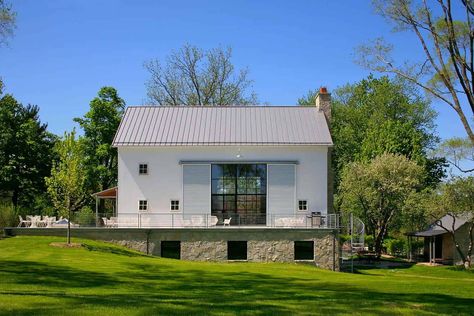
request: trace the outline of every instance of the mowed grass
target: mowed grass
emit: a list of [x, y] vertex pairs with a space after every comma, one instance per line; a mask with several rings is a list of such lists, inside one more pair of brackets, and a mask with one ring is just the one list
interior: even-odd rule
[[448, 267], [430, 267], [414, 266], [404, 269], [362, 270], [355, 274], [331, 272], [306, 265], [289, 264], [225, 263], [200, 263], [150, 257], [110, 244], [86, 240], [72, 240], [85, 244], [84, 248], [70, 249], [51, 247], [50, 243], [64, 240], [56, 237], [24, 237], [0, 239], [0, 314], [10, 315], [23, 314], [48, 315], [126, 315], [205, 314], [228, 315], [236, 314], [279, 315], [309, 314], [384, 315], [402, 314], [411, 315], [474, 315], [474, 272], [458, 271]]

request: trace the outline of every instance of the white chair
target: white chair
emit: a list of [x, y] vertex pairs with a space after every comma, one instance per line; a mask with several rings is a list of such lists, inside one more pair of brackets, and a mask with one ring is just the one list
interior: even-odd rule
[[218, 222], [218, 220], [217, 216], [211, 216], [210, 221], [210, 226], [216, 226]]
[[118, 227], [118, 221], [117, 217], [110, 217], [109, 223], [109, 227]]
[[107, 217], [102, 217], [102, 220], [105, 227], [108, 227], [108, 221]]
[[41, 219], [41, 217], [39, 216], [27, 216], [27, 218], [30, 217], [31, 224], [30, 227], [32, 228], [36, 228], [38, 227], [38, 223]]
[[227, 219], [224, 219], [223, 222], [223, 226], [230, 226], [230, 223], [232, 218], [231, 217]]
[[29, 220], [24, 220], [20, 214], [19, 217], [19, 223], [17, 227], [22, 227], [23, 224], [24, 226], [25, 227], [29, 227], [31, 225], [31, 221]]

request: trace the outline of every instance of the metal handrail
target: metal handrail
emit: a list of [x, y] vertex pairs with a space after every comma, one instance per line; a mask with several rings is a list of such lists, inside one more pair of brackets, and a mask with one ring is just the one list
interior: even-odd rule
[[241, 216], [237, 213], [233, 213], [224, 215], [214, 215], [207, 213], [194, 214], [172, 213], [137, 212], [133, 213], [119, 213], [117, 217], [117, 223], [112, 227], [145, 228], [212, 228], [224, 226], [224, 219], [232, 218], [229, 226], [238, 227], [258, 227], [281, 228], [306, 228], [335, 229], [339, 229], [339, 215], [335, 214], [312, 215], [307, 213], [299, 214], [277, 214], [246, 216]]

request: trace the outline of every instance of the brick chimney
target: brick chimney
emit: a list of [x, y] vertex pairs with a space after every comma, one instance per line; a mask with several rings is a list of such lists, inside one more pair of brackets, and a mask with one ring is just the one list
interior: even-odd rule
[[[327, 156], [327, 209], [329, 214], [334, 213], [334, 206], [333, 208], [334, 200], [334, 175], [332, 167], [332, 147], [328, 147]], [[326, 87], [321, 87], [317, 96], [316, 97], [315, 103], [317, 110], [323, 112], [326, 118], [327, 123], [330, 130], [331, 114], [331, 94], [328, 92]]]
[[326, 87], [321, 87], [317, 96], [316, 97], [315, 104], [318, 111], [322, 111], [325, 115], [328, 123], [328, 126], [331, 120], [331, 94], [329, 93], [328, 92]]

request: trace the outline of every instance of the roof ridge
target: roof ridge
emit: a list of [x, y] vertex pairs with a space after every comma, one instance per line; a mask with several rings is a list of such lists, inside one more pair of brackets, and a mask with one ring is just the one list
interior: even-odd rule
[[203, 106], [195, 105], [191, 106], [185, 105], [172, 106], [152, 105], [130, 105], [126, 108], [190, 108], [194, 109], [201, 108], [220, 108], [224, 109], [239, 108], [296, 108], [300, 109], [309, 108], [316, 108], [316, 106], [291, 105], [222, 105], [208, 106], [210, 105]]

